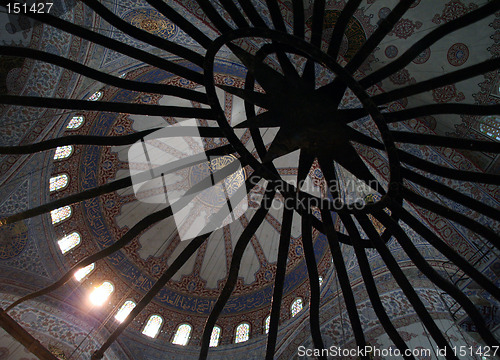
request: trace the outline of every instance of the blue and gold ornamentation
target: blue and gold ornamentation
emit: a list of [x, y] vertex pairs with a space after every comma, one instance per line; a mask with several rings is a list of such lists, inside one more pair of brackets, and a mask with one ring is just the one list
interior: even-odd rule
[[25, 248], [27, 243], [28, 237], [28, 230], [26, 224], [21, 221], [13, 224], [4, 225], [0, 229], [0, 260], [6, 260], [11, 259], [19, 255]]
[[178, 30], [177, 26], [172, 23], [166, 18], [154, 9], [148, 8], [142, 8], [140, 9], [135, 9], [123, 15], [124, 20], [139, 28], [148, 32], [166, 39], [171, 39], [177, 34]]

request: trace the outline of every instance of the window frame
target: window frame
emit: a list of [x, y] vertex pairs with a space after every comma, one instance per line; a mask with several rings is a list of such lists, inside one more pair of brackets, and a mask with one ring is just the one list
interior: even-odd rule
[[[193, 331], [193, 327], [190, 323], [186, 322], [179, 323], [174, 332], [170, 342], [172, 343], [170, 344], [181, 346], [187, 346], [189, 343]], [[175, 338], [181, 326], [184, 326], [182, 325], [186, 325], [190, 327], [190, 328], [187, 339], [185, 344], [182, 344], [174, 343]]]
[[[251, 324], [247, 321], [243, 321], [236, 326], [234, 331], [233, 344], [237, 344], [245, 342], [249, 340], [250, 340], [251, 330]], [[237, 342], [237, 338], [238, 328], [243, 325], [248, 325], [248, 335], [246, 340], [241, 341]]]
[[[149, 315], [141, 330], [141, 334], [151, 339], [156, 339], [160, 333], [162, 328], [165, 321], [163, 317], [159, 314], [158, 313], [154, 313]], [[161, 320], [161, 322], [159, 327], [157, 330], [156, 334], [153, 336], [146, 334], [144, 332], [148, 324], [152, 317], [155, 317], [153, 316], [158, 316]]]
[[[59, 146], [55, 148], [54, 154], [52, 158], [53, 161], [61, 161], [65, 160], [69, 158], [73, 155], [74, 151], [74, 146], [72, 145], [62, 145], [64, 146]], [[67, 146], [71, 147], [71, 151], [70, 152], [67, 156], [60, 158], [55, 159], [56, 153], [58, 148], [63, 147], [65, 146]]]
[[[303, 298], [299, 296], [300, 297], [296, 297], [292, 302], [290, 306], [290, 312], [291, 318], [295, 317], [296, 316], [303, 310], [304, 306], [304, 300]], [[301, 308], [297, 313], [293, 314], [293, 307], [294, 305], [299, 299], [301, 303]]]
[[121, 310], [124, 305], [128, 302], [130, 302], [134, 303], [134, 307], [130, 310], [132, 311], [137, 305], [137, 304], [134, 299], [130, 298], [128, 298], [123, 302], [118, 310], [115, 314], [114, 318], [117, 322], [121, 323], [126, 320], [126, 318], [130, 315], [130, 311], [120, 322], [120, 320], [116, 318], [118, 314]]
[[[69, 174], [62, 172], [64, 173], [59, 173], [49, 178], [49, 193], [52, 194], [57, 193], [55, 192], [61, 191], [65, 189], [69, 186], [70, 181], [70, 177]], [[66, 184], [62, 187], [58, 189], [52, 190], [50, 190], [50, 180], [53, 178], [55, 178], [59, 176], [66, 176], [67, 180]]]

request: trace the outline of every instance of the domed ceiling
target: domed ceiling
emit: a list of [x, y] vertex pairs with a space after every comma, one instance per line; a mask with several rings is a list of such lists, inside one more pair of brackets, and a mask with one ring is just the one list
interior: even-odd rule
[[[108, 280], [116, 287], [107, 310], [113, 312], [126, 300], [135, 300], [141, 310], [129, 328], [140, 331], [150, 314], [160, 314], [165, 320], [160, 339], [169, 341], [179, 324], [186, 322], [194, 327], [189, 345], [204, 344], [201, 357], [206, 356], [211, 325], [222, 326], [223, 343], [231, 343], [237, 323], [250, 322], [253, 338], [264, 334], [265, 319], [271, 312], [288, 321], [291, 301], [301, 297], [313, 312], [341, 290], [357, 345], [365, 343], [352, 288], [362, 284], [374, 307], [378, 296], [374, 276], [388, 268], [421, 317], [428, 320], [398, 267], [417, 267], [471, 311], [469, 303], [428, 268], [428, 262], [447, 262], [462, 268], [495, 299], [500, 295], [492, 281], [469, 265], [484, 269], [494, 261], [496, 256], [478, 256], [484, 244], [498, 246], [499, 214], [498, 144], [484, 132], [479, 120], [498, 113], [497, 58], [498, 0], [479, 5], [472, 1], [453, 0], [438, 5], [431, 1], [220, 1], [128, 1], [103, 4], [89, 0], [57, 8], [61, 19], [77, 24], [78, 28], [47, 16], [30, 16], [60, 28], [29, 24], [22, 34], [14, 29], [19, 21], [9, 19], [11, 39], [5, 40], [2, 54], [43, 60], [43, 72], [30, 62], [3, 61], [8, 83], [2, 93], [41, 97], [43, 101], [31, 98], [2, 97], [4, 116], [17, 125], [2, 145], [28, 144], [58, 137], [41, 150], [73, 144], [70, 158], [52, 161], [52, 151], [45, 159], [47, 168], [37, 180], [43, 184], [52, 176], [66, 174], [70, 180], [68, 186], [56, 192], [41, 189], [48, 199], [32, 212], [2, 211], [4, 226], [0, 238], [0, 260], [16, 258], [26, 246], [28, 219], [67, 204], [73, 209], [71, 215], [48, 232], [57, 240], [77, 230], [82, 242], [62, 257], [55, 241], [47, 246], [56, 263], [72, 271], [44, 282], [58, 281], [35, 295], [45, 293], [68, 281], [79, 267], [95, 262], [96, 268], [80, 286], [85, 290]], [[241, 167], [224, 180], [230, 187], [247, 189], [249, 205], [228, 223], [214, 224], [208, 233], [196, 233], [200, 223], [209, 224], [226, 201], [201, 191], [195, 197], [204, 209], [182, 226], [178, 224], [169, 194], [186, 192], [204, 182], [199, 180], [238, 163]], [[171, 176], [173, 183], [147, 184], [138, 192], [133, 175], [151, 171], [151, 161], [160, 167], [169, 159], [189, 157], [200, 146], [209, 161], [180, 169]], [[378, 307], [376, 315], [394, 342], [405, 347], [398, 334]], [[65, 127], [73, 116], [84, 116], [83, 125], [75, 130]], [[318, 320], [311, 324], [315, 346], [322, 346]], [[199, 137], [169, 135], [178, 129], [197, 129]], [[132, 150], [133, 146], [149, 147], [143, 162]], [[269, 342], [276, 342], [277, 320], [273, 315]], [[39, 149], [10, 150], [3, 146], [4, 154], [28, 153]], [[45, 53], [27, 53], [7, 45], [38, 49]], [[5, 173], [13, 177], [12, 162], [4, 158]], [[3, 244], [6, 237], [15, 237], [18, 248]], [[17, 119], [41, 117], [33, 126]], [[82, 74], [73, 77], [53, 63]], [[58, 121], [43, 121], [59, 110]], [[182, 232], [192, 230], [195, 234], [184, 240]], [[31, 100], [24, 113], [17, 106]], [[444, 344], [438, 333], [430, 331], [438, 343]], [[39, 246], [47, 249], [46, 239], [38, 239]], [[110, 326], [116, 336], [124, 329]], [[492, 339], [483, 329], [485, 342]], [[63, 58], [86, 65], [79, 67]]]
[[[235, 244], [252, 215], [252, 211], [228, 226], [214, 232], [199, 250], [186, 263], [159, 294], [156, 300], [170, 311], [174, 310], [200, 315], [200, 326], [210, 310], [211, 303], [217, 299], [228, 273]], [[282, 207], [278, 204], [269, 211], [264, 222], [252, 239], [242, 259], [240, 279], [224, 313], [231, 314], [269, 308], [272, 292], [281, 226]], [[147, 291], [190, 241], [181, 241], [173, 218], [168, 218], [144, 230], [135, 241], [128, 245], [120, 252], [111, 256], [110, 262], [127, 283], [139, 291]], [[132, 188], [105, 195], [99, 200], [88, 201], [63, 227], [65, 232], [75, 229], [84, 235], [84, 243], [95, 238], [97, 246], [103, 248], [112, 244], [147, 215], [157, 212], [165, 208], [167, 204], [153, 204], [138, 200]], [[57, 198], [130, 176], [130, 168], [140, 169], [141, 165], [128, 160], [130, 146], [119, 147], [78, 149], [68, 162], [62, 161], [55, 163], [53, 174], [67, 173], [73, 181], [68, 188], [58, 193]], [[129, 115], [112, 116], [105, 114], [86, 118], [86, 125], [72, 133], [106, 136], [125, 135], [165, 126], [183, 120], [172, 117]], [[300, 223], [295, 219], [291, 234], [291, 244], [287, 266], [288, 275], [285, 281], [286, 294], [290, 294], [304, 283], [307, 277], [301, 242]], [[183, 101], [171, 96], [143, 95], [104, 88], [103, 101], [123, 101], [135, 103], [202, 108], [207, 107], [197, 102]], [[188, 81], [151, 68], [144, 68], [128, 73], [127, 79], [152, 82], [198, 89]], [[243, 101], [235, 96], [221, 91], [228, 122], [234, 125], [242, 122], [245, 118]], [[216, 67], [216, 71], [233, 71], [229, 73], [219, 73], [215, 77], [219, 83], [242, 87], [244, 83], [242, 66], [225, 62]], [[315, 232], [316, 256], [324, 272], [329, 265], [329, 259], [324, 258], [327, 242]], [[296, 177], [297, 165], [292, 159], [283, 159], [277, 166], [283, 177]], [[204, 138], [206, 149], [218, 148], [227, 144], [227, 139], [220, 137]], [[249, 130], [241, 129], [240, 138], [250, 151], [255, 152]], [[253, 191], [256, 201], [248, 203], [250, 208], [259, 206], [260, 201], [257, 197], [264, 189], [258, 185]], [[309, 177], [319, 191], [323, 180], [316, 176], [312, 167]], [[190, 178], [194, 176], [191, 169], [179, 183], [189, 185]], [[198, 120], [200, 126], [215, 127], [214, 121]], [[266, 138], [269, 144], [277, 131], [270, 128]], [[171, 148], [162, 151], [174, 153], [179, 150]], [[252, 174], [251, 168], [245, 167], [245, 173]], [[85, 252], [84, 248], [76, 251]]]

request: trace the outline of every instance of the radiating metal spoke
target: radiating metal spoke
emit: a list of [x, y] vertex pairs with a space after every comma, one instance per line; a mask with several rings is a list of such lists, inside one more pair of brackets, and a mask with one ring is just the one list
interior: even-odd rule
[[266, 351], [266, 360], [273, 360], [274, 356], [278, 333], [278, 329], [280, 318], [281, 308], [286, 271], [290, 240], [291, 230], [294, 211], [291, 209], [285, 207], [283, 211], [282, 224], [279, 244], [273, 295], [272, 300], [270, 323]]
[[259, 208], [241, 234], [235, 246], [231, 260], [230, 270], [225, 284], [207, 320], [204, 330], [201, 343], [202, 343], [199, 359], [203, 360], [207, 358], [210, 338], [213, 328], [223, 309], [233, 291], [236, 284], [243, 255], [247, 246], [255, 232], [260, 226], [264, 220], [275, 194], [275, 190], [270, 190], [270, 186], [267, 186], [262, 202], [262, 206]]

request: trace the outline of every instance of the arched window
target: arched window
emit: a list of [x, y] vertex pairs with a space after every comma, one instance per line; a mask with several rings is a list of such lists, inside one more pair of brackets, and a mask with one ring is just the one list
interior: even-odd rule
[[271, 316], [270, 315], [266, 317], [264, 324], [264, 328], [265, 334], [268, 334], [270, 327], [270, 320]]
[[94, 270], [95, 266], [95, 264], [93, 263], [89, 265], [76, 271], [74, 275], [75, 279], [80, 282], [89, 274]]
[[81, 236], [76, 232], [74, 232], [64, 237], [58, 241], [58, 244], [63, 254], [67, 253], [69, 251], [79, 245], [81, 241]]
[[302, 310], [303, 306], [303, 302], [301, 298], [298, 298], [294, 300], [291, 306], [291, 314], [293, 318], [295, 316]]
[[96, 101], [100, 99], [101, 98], [103, 94], [102, 91], [97, 91], [91, 95], [91, 96], [87, 99], [91, 101]]
[[135, 302], [131, 300], [127, 300], [121, 307], [118, 311], [115, 316], [115, 319], [120, 322], [123, 322], [130, 313], [135, 307], [136, 306]]
[[84, 121], [84, 116], [80, 115], [76, 116], [73, 116], [66, 127], [66, 129], [73, 130], [75, 130], [82, 126], [82, 125]]
[[49, 191], [52, 192], [63, 189], [64, 188], [68, 185], [69, 179], [68, 175], [64, 174], [62, 174], [50, 178], [49, 183]]
[[70, 145], [66, 146], [63, 146], [57, 147], [54, 155], [54, 160], [59, 160], [67, 158], [70, 156], [73, 150], [73, 147]]
[[214, 326], [214, 327], [211, 334], [209, 346], [211, 347], [215, 347], [218, 346], [221, 333], [221, 328], [218, 326]]
[[142, 332], [142, 334], [143, 334], [152, 338], [155, 338], [158, 334], [160, 330], [163, 320], [161, 316], [157, 315], [152, 315], [148, 320]]
[[236, 328], [234, 344], [235, 343], [239, 343], [247, 341], [249, 339], [250, 329], [250, 325], [247, 323], [242, 323]]
[[189, 324], [181, 324], [177, 329], [177, 330], [172, 341], [173, 344], [182, 345], [187, 345], [192, 328]]
[[500, 141], [500, 117], [494, 116], [487, 116], [483, 118], [482, 118], [480, 126], [480, 131], [484, 134], [498, 141]]
[[96, 306], [100, 306], [104, 304], [114, 290], [114, 288], [113, 284], [108, 281], [104, 281], [100, 286], [96, 287], [90, 295], [90, 300], [92, 304]]
[[50, 214], [51, 214], [52, 224], [56, 224], [70, 217], [72, 212], [72, 208], [68, 205], [63, 207], [52, 210]]

